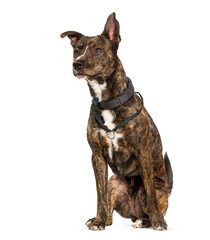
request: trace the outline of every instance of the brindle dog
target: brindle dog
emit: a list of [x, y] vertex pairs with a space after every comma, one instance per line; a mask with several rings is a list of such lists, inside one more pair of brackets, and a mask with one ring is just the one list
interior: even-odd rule
[[[142, 111], [138, 116], [116, 131], [114, 138], [107, 135], [106, 131], [100, 126], [91, 111], [89, 118], [87, 130], [87, 136], [89, 144], [92, 150], [92, 163], [95, 175], [97, 188], [97, 216], [87, 221], [86, 225], [92, 230], [103, 230], [107, 226], [112, 224], [112, 218], [113, 210], [116, 210], [122, 217], [129, 218], [134, 222], [134, 227], [148, 227], [152, 226], [154, 230], [167, 230], [167, 225], [164, 219], [168, 206], [168, 198], [171, 192], [172, 188], [173, 179], [171, 166], [167, 154], [163, 159], [162, 152], [162, 145], [159, 133], [152, 119], [144, 107]], [[118, 46], [121, 39], [119, 32], [119, 24], [115, 17], [115, 12], [108, 17], [104, 30], [102, 34], [94, 37], [85, 36], [80, 33], [73, 31], [67, 31], [60, 35], [63, 39], [66, 35], [70, 40], [74, 50], [73, 74], [77, 77], [86, 79], [92, 96], [99, 102], [108, 100], [114, 98], [123, 92], [127, 85], [128, 80], [122, 64], [117, 55]], [[111, 129], [138, 111], [142, 107], [143, 101], [134, 93], [131, 98], [124, 104], [111, 110], [104, 110], [94, 105], [94, 109], [103, 120], [105, 125]], [[108, 164], [115, 174], [108, 180]]]

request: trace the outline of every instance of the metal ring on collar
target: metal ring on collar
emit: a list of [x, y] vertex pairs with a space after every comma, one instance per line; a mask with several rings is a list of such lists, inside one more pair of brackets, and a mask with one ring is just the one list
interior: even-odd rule
[[115, 131], [111, 131], [109, 132], [107, 131], [106, 133], [108, 138], [111, 140], [113, 140], [115, 137]]

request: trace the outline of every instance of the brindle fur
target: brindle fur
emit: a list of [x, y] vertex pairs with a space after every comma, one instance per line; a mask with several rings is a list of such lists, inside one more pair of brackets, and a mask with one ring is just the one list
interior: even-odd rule
[[[87, 136], [89, 144], [92, 150], [92, 163], [95, 175], [96, 181], [98, 201], [97, 202], [97, 216], [88, 221], [88, 227], [93, 230], [104, 229], [106, 225], [112, 225], [112, 214], [115, 209], [120, 215], [133, 221], [139, 219], [143, 220], [142, 227], [147, 227], [152, 226], [154, 229], [161, 230], [167, 229], [167, 225], [164, 219], [168, 206], [168, 198], [172, 189], [172, 172], [167, 154], [163, 159], [162, 152], [162, 145], [159, 133], [152, 119], [144, 107], [141, 114], [124, 126], [118, 129], [117, 132], [122, 134], [122, 138], [117, 139], [118, 149], [113, 149], [112, 157], [110, 157], [109, 150], [109, 144], [106, 137], [100, 132], [101, 128], [94, 116], [90, 113], [87, 130]], [[82, 68], [74, 72], [75, 76], [85, 76], [89, 86], [91, 95], [95, 98], [97, 97], [91, 86], [91, 81], [96, 81], [100, 84], [107, 83], [106, 88], [102, 92], [102, 100], [108, 100], [122, 93], [126, 86], [127, 82], [126, 74], [117, 54], [118, 45], [121, 39], [119, 33], [119, 24], [115, 17], [115, 12], [108, 17], [103, 33], [95, 37], [87, 37], [77, 32], [69, 31], [62, 34], [61, 37], [68, 36], [74, 49], [79, 50], [74, 53], [74, 61], [81, 55], [80, 61], [84, 64]], [[112, 110], [110, 110], [114, 117], [113, 123], [117, 125], [130, 116], [138, 111], [142, 105], [142, 101], [135, 93], [126, 103]], [[108, 180], [108, 164], [115, 174]], [[95, 105], [95, 110], [102, 119], [102, 110]], [[101, 48], [102, 52], [99, 54], [95, 52], [95, 48]]]

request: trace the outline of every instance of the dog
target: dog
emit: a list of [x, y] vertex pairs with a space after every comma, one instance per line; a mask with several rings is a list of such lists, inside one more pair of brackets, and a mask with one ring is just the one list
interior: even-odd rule
[[[97, 190], [97, 215], [86, 222], [87, 227], [91, 230], [103, 230], [113, 222], [113, 210], [117, 211], [122, 217], [131, 219], [135, 228], [151, 227], [155, 230], [167, 230], [167, 225], [164, 217], [168, 207], [168, 198], [171, 193], [173, 184], [173, 175], [171, 165], [167, 153], [163, 158], [161, 139], [157, 127], [143, 105], [143, 98], [134, 92], [131, 80], [127, 77], [122, 64], [117, 54], [118, 47], [121, 40], [119, 23], [116, 19], [115, 13], [112, 13], [107, 20], [102, 34], [92, 37], [85, 36], [78, 32], [72, 31], [68, 31], [61, 34], [62, 39], [67, 36], [70, 40], [73, 48], [73, 73], [75, 77], [86, 79], [93, 101], [88, 122], [87, 133], [88, 142], [92, 150], [92, 163], [95, 175]], [[114, 174], [108, 181], [108, 164], [112, 170]]]

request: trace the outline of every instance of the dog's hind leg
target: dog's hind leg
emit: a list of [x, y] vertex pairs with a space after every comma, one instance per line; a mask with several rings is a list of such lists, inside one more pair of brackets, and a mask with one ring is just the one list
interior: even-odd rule
[[[162, 176], [161, 177], [156, 175], [154, 178], [155, 189], [156, 199], [159, 211], [160, 211], [163, 216], [165, 216], [168, 206], [168, 198], [170, 195], [172, 190], [173, 182], [173, 174], [171, 166], [167, 153], [166, 153], [164, 157], [164, 159], [166, 173]], [[165, 172], [165, 171], [159, 171], [161, 172]]]
[[140, 177], [135, 177], [135, 186], [131, 187], [130, 185], [131, 181], [131, 178], [127, 178], [114, 175], [109, 179], [108, 184], [108, 218], [106, 224], [107, 225], [111, 225], [113, 221], [113, 210], [116, 210], [121, 216], [125, 218], [129, 218], [134, 222], [133, 226], [136, 228], [144, 227], [148, 227], [152, 225], [151, 224], [147, 214], [144, 213], [141, 206], [141, 202], [140, 198], [144, 197], [144, 192], [142, 195], [142, 190]]
[[123, 217], [127, 218], [131, 218], [129, 203], [128, 188], [127, 182], [125, 178], [115, 175], [114, 175], [109, 179], [108, 184], [108, 217], [106, 225], [111, 225], [113, 221], [113, 210], [115, 210]]
[[155, 190], [156, 195], [156, 199], [158, 207], [159, 210], [163, 217], [164, 216], [165, 216], [168, 206], [168, 194], [165, 192], [158, 189]]

